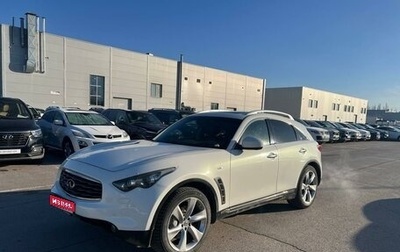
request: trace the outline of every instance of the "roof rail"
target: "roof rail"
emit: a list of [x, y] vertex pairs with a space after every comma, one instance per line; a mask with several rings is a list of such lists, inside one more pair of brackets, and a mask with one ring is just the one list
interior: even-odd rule
[[196, 112], [198, 113], [202, 113], [217, 112], [235, 112], [235, 111], [227, 109], [215, 109], [213, 110], [207, 110]]
[[284, 112], [272, 110], [254, 110], [256, 111], [251, 111], [246, 114], [248, 115], [259, 114], [263, 113], [276, 115], [281, 116], [288, 118], [292, 120], [294, 120], [294, 118], [289, 114]]

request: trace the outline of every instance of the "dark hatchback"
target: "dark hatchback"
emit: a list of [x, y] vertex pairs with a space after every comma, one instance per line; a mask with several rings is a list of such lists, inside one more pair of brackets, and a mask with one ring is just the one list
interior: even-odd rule
[[35, 119], [26, 104], [21, 100], [16, 98], [0, 97], [0, 161], [23, 160], [33, 160], [40, 161], [43, 159], [45, 152], [43, 145], [43, 138], [41, 129], [36, 123]]
[[111, 121], [115, 123], [115, 125], [127, 132], [131, 139], [146, 139], [150, 140], [154, 138], [158, 133], [166, 127], [158, 118], [149, 112], [145, 111], [136, 110], [114, 109], [106, 109], [101, 113]]

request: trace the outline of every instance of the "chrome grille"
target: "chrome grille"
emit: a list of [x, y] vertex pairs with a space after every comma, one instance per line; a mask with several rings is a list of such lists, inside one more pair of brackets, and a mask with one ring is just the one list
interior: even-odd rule
[[120, 138], [123, 136], [121, 135], [95, 135], [93, 136], [97, 138], [108, 139], [113, 139]]
[[102, 195], [102, 184], [99, 182], [85, 178], [67, 171], [64, 169], [61, 173], [60, 179], [59, 181], [60, 185], [69, 195], [74, 196], [79, 198], [90, 199], [101, 199]]
[[29, 132], [17, 133], [10, 133], [0, 132], [0, 147], [23, 147], [27, 144], [29, 137], [30, 133]]

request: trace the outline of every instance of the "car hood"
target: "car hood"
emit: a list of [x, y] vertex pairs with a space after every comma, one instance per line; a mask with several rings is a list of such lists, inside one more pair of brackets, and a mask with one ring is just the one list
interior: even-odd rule
[[317, 127], [308, 126], [306, 127], [308, 130], [312, 130], [322, 132], [330, 132], [326, 129], [325, 129]]
[[35, 122], [33, 119], [0, 119], [0, 130], [1, 132], [20, 131], [29, 131], [37, 129], [41, 129], [40, 128]]
[[122, 131], [117, 126], [109, 125], [97, 126], [79, 125], [80, 126], [75, 125], [70, 128], [72, 128], [78, 130], [82, 130], [92, 135], [106, 135], [110, 134], [113, 135], [118, 134], [122, 134]]
[[75, 153], [68, 158], [70, 159], [101, 168], [108, 171], [118, 171], [126, 169], [133, 166], [138, 166], [147, 162], [156, 161], [166, 157], [171, 158], [178, 158], [179, 155], [184, 155], [184, 153], [192, 152], [203, 152], [210, 149], [172, 144], [160, 143], [144, 140], [139, 140], [137, 141], [132, 141], [116, 143], [107, 143], [99, 145], [96, 145], [85, 148], [80, 151]]

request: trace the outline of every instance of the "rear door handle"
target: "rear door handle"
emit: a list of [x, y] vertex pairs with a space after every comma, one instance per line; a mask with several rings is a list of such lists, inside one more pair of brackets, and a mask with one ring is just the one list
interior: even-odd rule
[[273, 152], [272, 152], [268, 154], [267, 158], [271, 159], [275, 159], [277, 156], [277, 154]]

